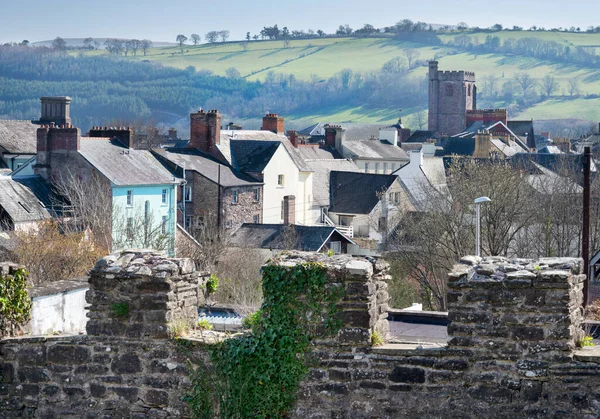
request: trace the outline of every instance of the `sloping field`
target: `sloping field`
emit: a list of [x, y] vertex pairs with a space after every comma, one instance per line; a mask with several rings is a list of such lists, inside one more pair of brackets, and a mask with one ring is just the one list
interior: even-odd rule
[[[139, 51], [137, 56], [126, 58], [133, 60], [147, 60], [179, 68], [194, 66], [197, 71], [205, 69], [224, 76], [228, 68], [236, 68], [246, 79], [263, 81], [271, 70], [275, 73], [290, 74], [301, 80], [320, 80], [328, 78], [347, 67], [355, 72], [375, 71], [392, 58], [404, 55], [404, 50], [411, 48], [418, 52], [419, 66], [410, 72], [412, 77], [425, 77], [427, 71], [426, 62], [435, 57], [440, 61], [440, 69], [474, 71], [477, 76], [479, 91], [485, 93], [483, 79], [490, 74], [498, 78], [496, 89], [500, 90], [505, 83], [512, 80], [516, 73], [526, 72], [539, 81], [547, 74], [553, 75], [560, 85], [555, 97], [542, 102], [522, 113], [519, 117], [550, 118], [554, 117], [599, 119], [598, 100], [593, 98], [585, 99], [586, 95], [600, 95], [600, 69], [545, 61], [517, 55], [487, 54], [476, 54], [458, 51], [455, 47], [423, 45], [387, 37], [375, 38], [322, 38], [290, 41], [287, 45], [282, 41], [259, 41], [204, 44], [196, 46], [184, 45], [183, 51], [178, 47], [158, 47], [150, 49], [145, 57]], [[504, 39], [532, 37], [559, 42], [571, 47], [582, 46], [600, 49], [600, 34], [585, 34], [554, 32], [503, 31], [503, 32], [467, 34], [483, 42], [488, 34]], [[394, 121], [397, 117], [397, 110], [368, 110], [360, 108], [319, 109], [312, 114], [303, 114], [296, 117], [309, 119], [335, 115], [335, 120], [348, 120], [366, 122]], [[580, 83], [580, 97], [576, 99], [568, 97], [568, 81], [576, 78]], [[442, 42], [449, 42], [455, 35], [441, 35]], [[107, 51], [92, 51], [85, 54], [107, 54]], [[405, 109], [404, 114], [411, 113]]]

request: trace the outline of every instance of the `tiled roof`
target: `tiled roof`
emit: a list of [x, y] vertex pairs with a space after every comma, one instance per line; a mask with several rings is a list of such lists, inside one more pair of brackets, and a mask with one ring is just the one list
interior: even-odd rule
[[372, 174], [357, 172], [330, 171], [331, 204], [330, 211], [333, 212], [349, 214], [369, 214], [375, 207], [380, 200], [379, 193], [386, 192], [397, 179], [397, 175]]
[[[214, 158], [205, 154], [198, 150], [186, 148], [186, 149], [171, 148], [167, 149], [154, 149], [153, 152], [171, 162], [181, 168], [185, 167], [185, 169], [195, 171], [212, 181], [216, 183], [219, 182], [223, 187], [258, 185], [263, 183], [248, 175], [232, 168], [231, 166], [218, 163]], [[220, 167], [220, 175], [219, 172], [219, 165]]]
[[110, 181], [116, 186], [135, 185], [156, 185], [177, 183], [176, 178], [166, 167], [162, 165], [150, 151], [129, 149], [116, 139], [107, 140], [89, 139], [82, 137], [81, 142], [80, 154], [93, 166], [98, 170]]
[[264, 141], [242, 140], [231, 140], [230, 145], [232, 160], [232, 165], [240, 170], [253, 173], [262, 173], [270, 161], [277, 150], [282, 144], [276, 141]]
[[[244, 223], [230, 238], [232, 246], [271, 249], [284, 249], [289, 245], [286, 241], [286, 234], [293, 235], [296, 241], [294, 248], [295, 250], [310, 251], [319, 251], [332, 234], [336, 234], [336, 239], [343, 240], [349, 243], [353, 243], [352, 241], [341, 234], [333, 227], [327, 226], [310, 226], [296, 225], [292, 226], [280, 224], [252, 224]], [[294, 233], [289, 232], [290, 227], [294, 227]]]
[[360, 172], [360, 170], [352, 160], [340, 159], [318, 159], [316, 160], [307, 160], [306, 163], [313, 172], [313, 189], [312, 187], [314, 203], [320, 206], [325, 206], [329, 207], [330, 203], [330, 173], [332, 170], [348, 172]]
[[5, 177], [0, 177], [0, 205], [8, 214], [14, 222], [35, 221], [50, 218], [50, 214], [48, 210], [52, 205], [53, 196], [51, 186], [38, 176], [32, 176], [15, 179], [5, 175]]
[[38, 126], [29, 121], [21, 120], [0, 120], [0, 148], [1, 148], [12, 154], [36, 154], [37, 132]]

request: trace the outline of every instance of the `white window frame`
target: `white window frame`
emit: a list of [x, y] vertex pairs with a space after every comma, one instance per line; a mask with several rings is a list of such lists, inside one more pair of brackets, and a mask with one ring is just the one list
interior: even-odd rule
[[129, 207], [133, 207], [134, 203], [134, 191], [132, 190], [127, 190], [126, 205]]
[[279, 174], [278, 176], [277, 185], [280, 187], [284, 187], [285, 185], [285, 175], [283, 174]]
[[168, 217], [166, 216], [162, 216], [161, 223], [161, 232], [162, 234], [166, 234], [167, 233], [167, 229]]
[[254, 192], [253, 190], [254, 196], [254, 202], [259, 202], [260, 200], [260, 188], [254, 188]]
[[192, 186], [185, 185], [184, 188], [184, 201], [187, 202], [192, 202], [193, 195], [192, 194]]
[[237, 189], [233, 189], [232, 192], [232, 203], [234, 204], [238, 204], [239, 202], [239, 191]]
[[253, 216], [253, 223], [256, 224], [260, 224], [260, 215], [256, 214], [254, 215]]
[[161, 194], [161, 204], [163, 205], [167, 205], [168, 203], [168, 189], [162, 189]]
[[379, 162], [375, 163], [375, 174], [379, 174], [379, 163], [377, 163]]
[[365, 173], [369, 173], [369, 163], [365, 163], [364, 168], [365, 166]]

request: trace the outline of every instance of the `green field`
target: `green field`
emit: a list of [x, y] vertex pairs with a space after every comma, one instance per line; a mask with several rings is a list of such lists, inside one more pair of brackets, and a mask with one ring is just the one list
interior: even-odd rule
[[[139, 51], [137, 57], [127, 57], [132, 60], [147, 60], [179, 68], [193, 66], [198, 70], [206, 69], [223, 76], [227, 69], [233, 67], [249, 80], [264, 80], [269, 72], [291, 74], [301, 80], [320, 80], [325, 79], [346, 68], [359, 72], [375, 71], [392, 58], [403, 55], [405, 49], [412, 48], [418, 51], [420, 65], [409, 73], [414, 77], [424, 77], [427, 71], [426, 62], [438, 56], [441, 70], [461, 70], [474, 71], [477, 77], [479, 89], [483, 91], [483, 79], [491, 73], [499, 79], [498, 88], [519, 72], [527, 72], [539, 81], [547, 74], [553, 75], [561, 85], [554, 98], [540, 103], [513, 117], [543, 119], [562, 118], [600, 119], [599, 99], [583, 99], [585, 95], [600, 94], [600, 68], [583, 68], [576, 65], [554, 63], [523, 56], [494, 54], [475, 54], [459, 51], [447, 45], [433, 46], [401, 41], [388, 37], [375, 38], [322, 38], [290, 41], [287, 49], [282, 41], [259, 41], [204, 44], [196, 46], [184, 45], [182, 54], [180, 47], [159, 47], [150, 49], [145, 57]], [[293, 115], [297, 119], [319, 119], [327, 117], [331, 120], [362, 122], [391, 122], [397, 119], [397, 110], [368, 110], [359, 108], [319, 109], [313, 114]], [[490, 34], [504, 39], [532, 37], [555, 41], [573, 47], [600, 48], [600, 34], [585, 34], [554, 32], [503, 31]], [[566, 98], [568, 81], [576, 77], [580, 82], [580, 99]], [[488, 33], [466, 33], [483, 42]], [[439, 35], [443, 43], [450, 41], [457, 34]], [[87, 52], [83, 54], [108, 54], [101, 50]], [[409, 114], [411, 110], [405, 110], [403, 114]]]

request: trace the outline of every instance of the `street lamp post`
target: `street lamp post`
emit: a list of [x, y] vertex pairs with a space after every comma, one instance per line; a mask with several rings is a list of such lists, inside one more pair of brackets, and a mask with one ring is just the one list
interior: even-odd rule
[[475, 256], [479, 257], [481, 252], [480, 237], [480, 203], [492, 202], [490, 198], [483, 196], [485, 197], [479, 197], [474, 200], [476, 212], [476, 243]]

